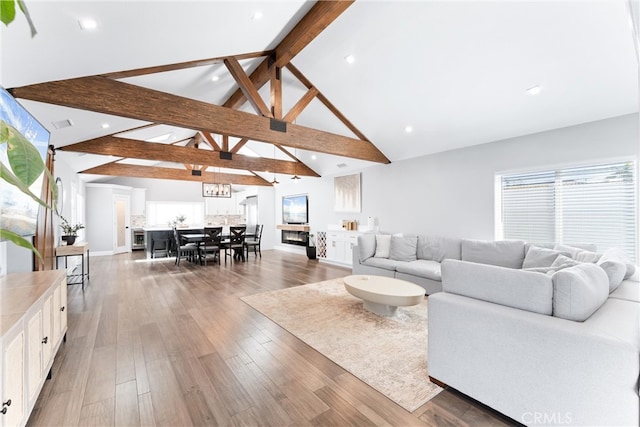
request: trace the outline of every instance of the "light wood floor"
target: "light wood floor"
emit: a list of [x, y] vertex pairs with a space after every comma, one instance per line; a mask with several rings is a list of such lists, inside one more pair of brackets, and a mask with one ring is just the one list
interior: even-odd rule
[[76, 285], [68, 287], [68, 334], [53, 365], [53, 378], [46, 382], [28, 426], [160, 425], [167, 426], [207, 425], [329, 426], [352, 425], [362, 426], [467, 425], [507, 425], [508, 421], [455, 392], [444, 391], [413, 413], [409, 413], [326, 358], [239, 300], [242, 296], [345, 276], [350, 270], [308, 260], [303, 256], [277, 251], [263, 251], [263, 257], [257, 259], [251, 254], [247, 262], [201, 266], [182, 261], [180, 267], [174, 266], [173, 259], [146, 261], [142, 252], [91, 258], [91, 279], [84, 292]]

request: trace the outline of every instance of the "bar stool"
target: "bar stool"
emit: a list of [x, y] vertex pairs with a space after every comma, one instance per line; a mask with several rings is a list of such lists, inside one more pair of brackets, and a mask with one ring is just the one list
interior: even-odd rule
[[166, 257], [170, 257], [170, 239], [164, 238], [153, 238], [151, 244], [151, 258], [156, 258], [156, 254], [162, 254]]

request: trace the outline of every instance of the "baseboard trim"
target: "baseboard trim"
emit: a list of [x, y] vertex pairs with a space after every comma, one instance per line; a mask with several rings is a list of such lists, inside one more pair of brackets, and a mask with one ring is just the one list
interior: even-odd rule
[[90, 251], [90, 256], [107, 256], [114, 255], [114, 252], [112, 251]]

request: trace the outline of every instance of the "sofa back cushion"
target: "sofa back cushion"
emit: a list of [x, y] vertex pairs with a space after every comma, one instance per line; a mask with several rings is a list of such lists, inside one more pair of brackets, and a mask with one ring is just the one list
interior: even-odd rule
[[396, 235], [392, 235], [391, 238], [389, 259], [400, 261], [415, 261], [417, 258], [417, 236], [401, 235], [403, 236]]
[[624, 263], [619, 260], [615, 259], [609, 259], [605, 258], [598, 261], [597, 265], [601, 267], [604, 270], [608, 277], [609, 285], [609, 293], [615, 291], [620, 285], [624, 279], [627, 269]]
[[437, 236], [418, 235], [417, 246], [417, 259], [431, 260], [441, 262], [445, 259], [461, 259], [461, 239]]
[[391, 235], [376, 234], [375, 237], [376, 243], [376, 247], [374, 257], [379, 258], [389, 258], [391, 239]]
[[441, 270], [443, 291], [541, 314], [551, 315], [552, 309], [553, 286], [551, 276], [545, 274], [490, 265], [448, 259], [443, 261]]
[[525, 253], [524, 248], [526, 244], [522, 241], [488, 241], [463, 239], [461, 243], [461, 260], [466, 261], [518, 269], [522, 268]]
[[526, 254], [522, 266], [523, 269], [546, 267], [550, 267], [559, 255], [568, 255], [568, 253], [531, 245], [526, 252]]
[[366, 233], [357, 237], [357, 241], [359, 257], [359, 261], [362, 262], [369, 258], [374, 256], [376, 248], [376, 238], [374, 233]]
[[590, 263], [583, 263], [559, 271], [552, 275], [553, 287], [553, 316], [575, 321], [583, 321], [589, 318], [606, 300], [609, 294], [609, 280], [604, 270], [598, 266]]

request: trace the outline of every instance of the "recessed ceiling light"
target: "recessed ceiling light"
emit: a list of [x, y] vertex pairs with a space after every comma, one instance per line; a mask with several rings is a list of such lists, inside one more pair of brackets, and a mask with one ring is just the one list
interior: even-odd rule
[[406, 133], [410, 133], [413, 132], [413, 127], [409, 125], [406, 125], [404, 129]]
[[312, 161], [313, 160], [316, 160], [317, 158], [317, 157], [315, 154], [311, 156]]
[[344, 58], [347, 63], [352, 64], [355, 62], [355, 59], [353, 55], [348, 55]]
[[108, 129], [110, 127], [109, 123], [104, 123], [100, 126], [104, 129]]
[[253, 20], [259, 20], [263, 17], [263, 13], [259, 11], [258, 11], [254, 13], [252, 17]]
[[530, 95], [534, 96], [540, 94], [541, 90], [542, 90], [541, 86], [536, 85], [527, 89], [526, 92]]
[[78, 21], [81, 29], [84, 30], [92, 30], [96, 29], [98, 25], [96, 20], [89, 18], [85, 18], [87, 19], [82, 19]]
[[219, 80], [221, 78], [217, 75], [213, 75], [211, 78], [212, 81], [215, 82]]

